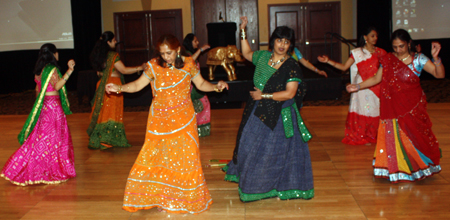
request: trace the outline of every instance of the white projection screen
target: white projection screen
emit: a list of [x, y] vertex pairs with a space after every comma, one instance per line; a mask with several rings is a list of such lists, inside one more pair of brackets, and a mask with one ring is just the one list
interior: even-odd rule
[[47, 43], [54, 43], [58, 49], [74, 49], [71, 10], [70, 0], [0, 0], [0, 52], [5, 51], [39, 49], [42, 44]]
[[414, 40], [425, 39], [429, 39], [450, 38], [450, 0], [392, 0], [392, 13], [393, 31], [400, 28], [408, 31]]

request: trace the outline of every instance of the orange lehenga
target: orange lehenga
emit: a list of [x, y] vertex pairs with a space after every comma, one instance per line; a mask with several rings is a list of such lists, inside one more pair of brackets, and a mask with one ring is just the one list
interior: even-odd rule
[[97, 88], [95, 96], [93, 100], [92, 111], [90, 116], [91, 121], [87, 132], [90, 138], [88, 147], [91, 149], [107, 149], [113, 147], [128, 147], [132, 146], [128, 142], [125, 132], [123, 122], [123, 93], [116, 94], [116, 93], [107, 94], [105, 91], [106, 84], [111, 83], [121, 85], [124, 83], [123, 76], [119, 77], [111, 77], [111, 74], [115, 71], [114, 64], [120, 60], [118, 53], [114, 52], [109, 52], [107, 57], [106, 68], [102, 71], [103, 73], [101, 80], [97, 84]]
[[183, 69], [171, 68], [164, 68], [158, 65], [156, 59], [150, 60], [147, 65], [145, 76], [151, 80], [153, 98], [148, 118], [147, 131], [144, 144], [129, 174], [125, 191], [123, 209], [132, 212], [142, 209], [149, 209], [157, 207], [171, 213], [188, 213], [197, 214], [209, 209], [212, 201], [209, 191], [206, 184], [200, 161], [199, 143], [195, 112], [190, 96], [190, 80], [198, 75], [199, 71], [191, 57], [186, 57]]

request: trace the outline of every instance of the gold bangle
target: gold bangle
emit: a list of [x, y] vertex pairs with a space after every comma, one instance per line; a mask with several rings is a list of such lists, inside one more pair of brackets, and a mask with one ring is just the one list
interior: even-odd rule
[[122, 86], [120, 85], [117, 86], [119, 87], [117, 92], [115, 93], [119, 94], [122, 90]]
[[214, 87], [214, 91], [218, 93], [222, 92], [222, 90], [218, 88], [217, 83]]
[[269, 99], [273, 100], [273, 93], [262, 93], [261, 95], [262, 99]]
[[241, 40], [243, 40], [247, 39], [247, 38], [246, 34], [245, 29], [241, 29], [241, 35], [240, 36]]

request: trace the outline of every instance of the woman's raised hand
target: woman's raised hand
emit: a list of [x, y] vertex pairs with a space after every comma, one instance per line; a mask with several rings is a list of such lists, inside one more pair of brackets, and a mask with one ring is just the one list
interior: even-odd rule
[[240, 25], [240, 29], [245, 29], [245, 28], [248, 23], [248, 18], [245, 16], [244, 16], [240, 17], [240, 18], [242, 22]]
[[438, 59], [438, 56], [441, 49], [441, 46], [439, 42], [432, 42], [431, 51], [432, 56], [434, 59]]
[[75, 62], [72, 58], [71, 60], [69, 60], [67, 64], [69, 69], [69, 70], [73, 71], [74, 70]]
[[329, 61], [329, 57], [326, 55], [321, 55], [323, 56], [318, 56], [317, 58], [319, 62], [326, 63]]

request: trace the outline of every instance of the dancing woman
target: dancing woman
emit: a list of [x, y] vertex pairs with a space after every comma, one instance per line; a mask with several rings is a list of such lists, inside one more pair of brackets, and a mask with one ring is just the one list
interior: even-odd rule
[[[211, 126], [210, 121], [211, 109], [209, 100], [205, 93], [198, 91], [195, 86], [191, 85], [191, 97], [194, 107], [196, 115], [198, 130], [199, 137], [209, 136], [210, 134]], [[191, 34], [187, 34], [183, 41], [183, 45], [186, 51], [192, 58], [196, 63], [199, 70], [200, 68], [199, 62], [196, 60], [201, 53], [210, 48], [210, 46], [206, 44], [199, 48], [199, 42], [197, 38], [194, 34], [190, 33]]]
[[145, 70], [141, 77], [135, 81], [122, 85], [110, 83], [106, 87], [107, 93], [119, 93], [124, 92], [133, 93], [139, 91], [150, 83], [152, 87], [153, 97], [148, 118], [147, 130], [144, 144], [130, 172], [125, 190], [123, 209], [131, 212], [135, 212], [141, 209], [150, 209], [156, 207], [162, 211], [177, 213], [191, 213], [196, 214], [209, 210], [212, 200], [206, 184], [200, 161], [199, 144], [195, 114], [190, 95], [191, 81], [199, 90], [207, 92], [214, 91], [219, 92], [228, 87], [227, 83], [220, 81], [215, 86], [203, 79], [192, 57], [185, 57], [180, 55], [180, 44], [174, 35], [162, 35], [155, 46], [160, 56], [149, 61]]
[[[378, 130], [379, 114], [379, 101], [380, 89], [379, 85], [377, 85], [351, 94], [349, 110], [347, 117], [345, 129], [345, 136], [342, 141], [344, 144], [359, 145], [376, 143], [376, 139]], [[319, 56], [318, 61], [329, 64], [338, 69], [345, 71], [350, 68], [350, 78], [352, 83], [360, 83], [375, 75], [379, 66], [379, 58], [387, 53], [386, 51], [375, 46], [378, 38], [378, 33], [374, 27], [368, 27], [358, 41], [358, 48], [352, 50], [349, 58], [345, 64], [338, 63], [329, 59], [327, 56]]]
[[294, 30], [285, 26], [277, 27], [270, 37], [269, 44], [270, 51], [251, 51], [249, 43], [246, 39], [245, 28], [248, 22], [247, 17], [241, 17], [241, 38], [242, 52], [245, 58], [255, 64], [254, 82], [255, 90], [250, 92], [251, 96], [245, 108], [238, 134], [232, 161], [222, 169], [226, 172], [225, 180], [239, 183], [238, 189], [241, 201], [247, 202], [274, 197], [282, 199], [292, 199], [296, 198], [309, 199], [314, 198], [314, 191], [311, 161], [307, 142], [312, 137], [305, 125], [299, 112], [306, 87], [303, 82], [301, 69], [297, 61], [289, 56], [294, 47], [295, 39]]
[[97, 89], [94, 98], [91, 103], [93, 105], [91, 115], [91, 121], [87, 131], [90, 138], [88, 147], [91, 149], [107, 149], [113, 147], [131, 147], [126, 138], [123, 122], [123, 94], [106, 94], [104, 88], [107, 83], [114, 83], [120, 85], [124, 83], [123, 74], [132, 74], [143, 70], [144, 66], [126, 67], [120, 59], [119, 54], [113, 51], [117, 42], [112, 32], [105, 31], [95, 45], [90, 57], [93, 68], [101, 78], [97, 84]]
[[55, 184], [66, 181], [76, 176], [74, 164], [74, 153], [71, 135], [67, 124], [66, 115], [71, 114], [69, 106], [65, 84], [74, 70], [75, 62], [72, 60], [68, 61], [68, 70], [62, 77], [57, 63], [59, 55], [54, 44], [47, 43], [41, 46], [37, 61], [34, 69], [37, 97], [32, 110], [27, 119], [23, 128], [18, 137], [19, 143], [23, 145], [8, 159], [0, 175], [14, 184], [23, 186], [42, 183], [47, 184]]
[[347, 90], [352, 93], [373, 86], [379, 83], [381, 88], [380, 101], [380, 117], [375, 158], [373, 164], [375, 177], [387, 178], [394, 183], [402, 181], [414, 181], [423, 179], [441, 171], [440, 162], [441, 155], [438, 142], [431, 128], [432, 124], [426, 110], [427, 103], [425, 95], [421, 87], [419, 78], [421, 71], [425, 70], [437, 78], [445, 78], [445, 72], [443, 64], [438, 56], [441, 46], [438, 42], [433, 42], [431, 53], [434, 61], [430, 61], [423, 53], [415, 53], [411, 50], [414, 46], [411, 38], [407, 31], [400, 29], [392, 33], [391, 40], [394, 51], [380, 58], [381, 67], [377, 71], [376, 75], [361, 83], [348, 85]]

